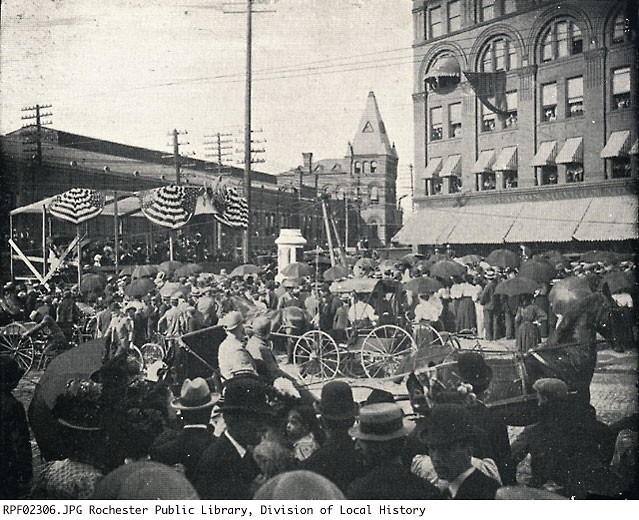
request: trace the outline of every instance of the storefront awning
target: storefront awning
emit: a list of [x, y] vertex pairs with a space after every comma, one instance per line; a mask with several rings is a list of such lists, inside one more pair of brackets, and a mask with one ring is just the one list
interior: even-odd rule
[[574, 239], [582, 241], [608, 241], [638, 239], [639, 235], [637, 226], [638, 210], [638, 202], [636, 196], [630, 195], [624, 195], [615, 197], [599, 197], [593, 198], [578, 228], [574, 234]]
[[471, 172], [477, 174], [479, 173], [490, 172], [494, 163], [495, 155], [494, 150], [484, 150], [480, 152], [479, 157], [473, 166]]
[[452, 208], [430, 208], [417, 211], [411, 215], [399, 232], [393, 237], [392, 241], [402, 244], [444, 244], [452, 229], [456, 225], [454, 211]]
[[639, 139], [637, 140], [635, 140], [635, 141], [631, 148], [629, 152], [630, 155], [639, 155]]
[[434, 176], [438, 174], [442, 167], [442, 158], [431, 158], [428, 162], [425, 172], [424, 177], [429, 178]]
[[545, 142], [542, 142], [538, 150], [531, 163], [532, 166], [540, 167], [555, 164], [555, 159], [557, 147], [556, 141], [549, 141]]
[[454, 217], [456, 221], [455, 227], [447, 238], [447, 242], [459, 244], [472, 244], [476, 243], [493, 244], [499, 244], [504, 242], [504, 238], [513, 224], [516, 217], [521, 210], [521, 205], [508, 203], [477, 206], [467, 206], [460, 209]]
[[554, 161], [558, 164], [576, 163], [583, 164], [583, 139], [579, 137], [567, 139]]
[[500, 153], [492, 169], [495, 171], [513, 171], [517, 170], [517, 147], [505, 147]]
[[453, 155], [447, 157], [439, 174], [440, 177], [453, 176], [461, 176], [461, 155]]
[[619, 131], [611, 133], [606, 145], [600, 153], [600, 157], [605, 159], [623, 156], [628, 154], [630, 147], [630, 131]]

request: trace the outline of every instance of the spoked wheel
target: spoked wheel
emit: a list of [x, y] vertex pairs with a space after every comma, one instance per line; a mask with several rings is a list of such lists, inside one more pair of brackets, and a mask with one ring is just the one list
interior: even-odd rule
[[135, 362], [138, 367], [138, 371], [142, 371], [144, 367], [144, 359], [140, 349], [133, 345], [128, 349], [127, 356], [127, 360]]
[[139, 349], [145, 364], [147, 366], [159, 361], [163, 360], [165, 355], [164, 348], [160, 344], [156, 343], [146, 343]]
[[30, 337], [22, 337], [28, 331], [26, 327], [19, 323], [13, 323], [0, 328], [0, 355], [8, 355], [13, 357], [18, 363], [25, 373], [30, 370], [33, 364], [35, 355], [35, 350], [33, 342]]
[[371, 378], [384, 377], [391, 377], [395, 375], [406, 357], [417, 351], [417, 345], [407, 330], [394, 325], [383, 325], [374, 329], [366, 335], [362, 343], [360, 353], [362, 366], [367, 376]]
[[430, 325], [425, 323], [419, 323], [414, 329], [418, 347], [418, 352], [415, 358], [415, 367], [421, 367], [434, 366], [445, 361], [451, 353], [462, 347], [456, 337], [450, 333], [446, 332], [440, 332]]
[[297, 341], [294, 346], [293, 357], [295, 366], [298, 370], [300, 375], [305, 381], [324, 380], [331, 380], [339, 373], [340, 354], [338, 345], [330, 335], [320, 330], [312, 330], [303, 334]]

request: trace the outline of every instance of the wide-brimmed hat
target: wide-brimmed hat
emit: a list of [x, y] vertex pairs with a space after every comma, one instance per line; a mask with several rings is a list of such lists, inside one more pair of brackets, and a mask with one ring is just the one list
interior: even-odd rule
[[331, 420], [346, 420], [353, 419], [356, 415], [357, 407], [354, 401], [351, 387], [346, 382], [340, 381], [333, 381], [326, 384], [322, 389], [320, 402], [316, 406], [316, 410], [325, 418]]
[[171, 404], [173, 408], [180, 410], [190, 410], [194, 411], [213, 407], [219, 400], [220, 396], [211, 392], [207, 382], [202, 378], [199, 377], [192, 380], [188, 378], [183, 382], [179, 398], [175, 399]]
[[314, 472], [303, 470], [296, 470], [279, 474], [269, 480], [261, 486], [254, 497], [257, 500], [344, 500], [345, 498], [343, 494], [335, 484], [326, 478]]
[[167, 465], [150, 461], [137, 461], [128, 465], [122, 476], [121, 484], [118, 488], [117, 496], [112, 497], [117, 500], [195, 500], [199, 498], [196, 491], [184, 474]]
[[0, 390], [7, 390], [11, 391], [16, 388], [20, 380], [25, 373], [25, 371], [14, 358], [8, 355], [0, 355]]
[[492, 369], [486, 362], [481, 354], [474, 352], [465, 352], [460, 354], [457, 360], [457, 372], [459, 376], [464, 382], [472, 385], [474, 393], [482, 393], [489, 387], [492, 377]]
[[294, 288], [299, 287], [299, 285], [297, 281], [293, 279], [284, 279], [282, 283], [282, 287], [287, 288]]
[[471, 442], [473, 438], [478, 432], [474, 427], [468, 414], [464, 406], [459, 404], [439, 404], [433, 407], [429, 419], [427, 430], [420, 436], [420, 440], [431, 446], [450, 446], [460, 442]]
[[405, 417], [403, 411], [400, 406], [394, 403], [377, 403], [362, 407], [360, 411], [359, 416], [359, 423], [348, 430], [352, 437], [366, 441], [373, 441], [378, 442], [401, 438], [408, 436], [414, 429], [416, 425]]
[[224, 386], [220, 400], [218, 404], [223, 413], [230, 412], [245, 412], [263, 415], [272, 415], [273, 411], [268, 402], [266, 386], [256, 379], [244, 376], [242, 377], [235, 377], [227, 380]]
[[233, 330], [243, 323], [244, 319], [242, 315], [239, 311], [232, 311], [223, 316], [220, 321], [220, 325], [222, 325], [225, 330]]
[[265, 337], [270, 333], [271, 329], [271, 322], [266, 316], [260, 315], [254, 319], [252, 324], [252, 328], [255, 334], [261, 337]]

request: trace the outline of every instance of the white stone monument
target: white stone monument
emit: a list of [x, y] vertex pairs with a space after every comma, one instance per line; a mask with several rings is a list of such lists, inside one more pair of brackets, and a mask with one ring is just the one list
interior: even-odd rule
[[274, 241], [278, 248], [278, 275], [276, 276], [276, 280], [281, 281], [284, 277], [280, 274], [283, 268], [292, 263], [302, 261], [302, 255], [303, 247], [307, 244], [307, 240], [302, 235], [300, 229], [281, 229], [279, 237]]

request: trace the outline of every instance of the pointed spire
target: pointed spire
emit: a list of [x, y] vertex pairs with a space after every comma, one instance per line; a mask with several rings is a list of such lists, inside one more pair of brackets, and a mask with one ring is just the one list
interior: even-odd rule
[[381, 115], [374, 93], [371, 91], [368, 95], [365, 109], [352, 144], [353, 153], [357, 155], [381, 155], [396, 156], [396, 152], [391, 145]]

